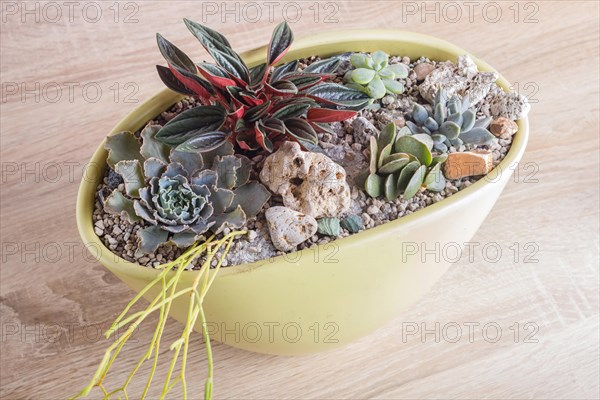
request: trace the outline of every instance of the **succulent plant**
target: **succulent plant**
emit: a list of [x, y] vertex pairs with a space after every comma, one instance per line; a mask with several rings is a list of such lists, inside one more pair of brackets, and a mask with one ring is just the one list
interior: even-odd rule
[[457, 95], [447, 100], [445, 90], [440, 89], [436, 94], [432, 112], [430, 112], [422, 105], [415, 103], [412, 112], [406, 115], [406, 125], [413, 134], [428, 134], [433, 142], [433, 149], [445, 153], [450, 146], [459, 146], [463, 144], [482, 145], [490, 143], [495, 136], [487, 129], [492, 119], [491, 117], [476, 118], [476, 113], [470, 106], [469, 96], [465, 96], [461, 100]]
[[362, 219], [357, 215], [348, 215], [348, 216], [341, 220], [340, 224], [342, 228], [346, 229], [347, 230], [351, 233], [356, 233], [363, 229], [364, 225]]
[[108, 151], [107, 164], [124, 179], [125, 195], [116, 188], [104, 201], [105, 210], [128, 219], [131, 223], [143, 220], [148, 226], [138, 231], [142, 253], [151, 253], [162, 243], [170, 242], [180, 247], [186, 247], [198, 240], [201, 235], [209, 230], [218, 233], [227, 226], [238, 228], [244, 225], [246, 219], [255, 215], [260, 211], [270, 196], [269, 191], [257, 181], [250, 181], [250, 161], [247, 157], [233, 155], [232, 143], [226, 143], [210, 152], [203, 153], [185, 152], [171, 148], [155, 139], [160, 127], [148, 125], [141, 133], [143, 141], [141, 145], [131, 132], [122, 132], [108, 137], [105, 146]]
[[395, 79], [402, 79], [408, 77], [408, 70], [404, 64], [388, 64], [389, 57], [384, 51], [376, 51], [372, 55], [360, 53], [351, 54], [350, 62], [356, 68], [347, 72], [344, 78], [347, 83], [347, 86], [364, 92], [374, 99], [380, 99], [387, 94], [401, 94], [404, 89], [403, 84]]
[[340, 219], [336, 217], [325, 217], [327, 218], [322, 218], [317, 221], [318, 225], [318, 233], [322, 235], [336, 237], [340, 235]]
[[438, 192], [445, 188], [446, 181], [440, 167], [447, 160], [447, 154], [432, 155], [433, 140], [426, 134], [414, 134], [405, 126], [397, 132], [394, 122], [384, 126], [377, 139], [373, 135], [370, 139], [370, 161], [369, 170], [357, 177], [357, 184], [363, 188], [371, 197], [377, 197], [383, 195], [390, 201], [395, 199], [401, 195], [406, 199], [412, 198], [422, 186], [431, 191]]
[[267, 61], [250, 69], [222, 34], [198, 23], [185, 19], [185, 24], [216, 62], [195, 64], [187, 55], [159, 34], [157, 38], [159, 48], [169, 67], [157, 66], [160, 78], [170, 89], [183, 94], [197, 97], [203, 105], [184, 112], [166, 124], [158, 134], [157, 139], [172, 146], [179, 146], [182, 150], [209, 151], [228, 141], [235, 143], [243, 150], [264, 150], [271, 153], [284, 140], [295, 140], [308, 149], [317, 145], [317, 132], [329, 131], [328, 123], [347, 119], [355, 115], [355, 111], [367, 106], [372, 100], [361, 91], [326, 81], [332, 78], [340, 62], [336, 57], [318, 61], [299, 71], [299, 61], [292, 61], [274, 68], [286, 53], [293, 42], [293, 35], [287, 23], [283, 22], [276, 27], [267, 50]]

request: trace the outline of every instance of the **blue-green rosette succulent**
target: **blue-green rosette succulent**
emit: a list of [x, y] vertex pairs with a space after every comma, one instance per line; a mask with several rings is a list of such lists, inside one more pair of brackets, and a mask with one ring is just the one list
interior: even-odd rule
[[174, 150], [154, 138], [161, 126], [148, 126], [142, 132], [142, 144], [129, 132], [122, 132], [108, 137], [105, 147], [108, 151], [107, 164], [124, 178], [125, 194], [116, 189], [104, 200], [105, 211], [123, 216], [131, 222], [145, 221], [146, 227], [138, 231], [142, 253], [153, 253], [161, 244], [169, 242], [179, 247], [190, 246], [209, 230], [218, 233], [226, 227], [241, 228], [248, 218], [254, 216], [259, 212], [270, 197], [269, 191], [261, 184], [255, 181], [249, 181], [251, 163], [246, 157], [233, 155], [233, 147], [229, 142], [212, 151], [204, 154]]
[[436, 94], [432, 111], [428, 111], [424, 106], [414, 103], [412, 112], [405, 115], [406, 125], [412, 134], [426, 134], [430, 136], [433, 142], [433, 149], [440, 152], [447, 153], [450, 146], [460, 146], [464, 144], [475, 145], [488, 145], [496, 137], [487, 129], [492, 119], [491, 117], [484, 117], [477, 119], [475, 110], [471, 106], [469, 95], [461, 99], [457, 96], [453, 96], [448, 100], [445, 90], [441, 89]]

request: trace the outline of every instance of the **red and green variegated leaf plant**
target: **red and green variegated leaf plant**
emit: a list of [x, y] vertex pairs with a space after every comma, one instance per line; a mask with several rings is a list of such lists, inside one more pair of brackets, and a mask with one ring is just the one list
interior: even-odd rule
[[185, 113], [161, 129], [157, 135], [157, 139], [186, 151], [209, 151], [225, 141], [234, 142], [241, 150], [273, 152], [285, 140], [297, 141], [307, 149], [314, 149], [318, 142], [317, 133], [330, 131], [329, 123], [343, 121], [356, 115], [356, 111], [368, 105], [372, 100], [362, 92], [331, 82], [341, 61], [335, 57], [317, 61], [300, 71], [298, 59], [276, 66], [283, 58], [293, 42], [293, 33], [286, 22], [279, 24], [274, 30], [267, 50], [266, 61], [250, 69], [222, 34], [198, 23], [185, 19], [184, 23], [215, 61], [214, 65], [206, 62], [195, 64], [185, 53], [161, 36], [157, 35], [158, 46], [169, 67], [157, 66], [159, 76], [168, 88], [181, 94], [198, 97], [202, 105]]

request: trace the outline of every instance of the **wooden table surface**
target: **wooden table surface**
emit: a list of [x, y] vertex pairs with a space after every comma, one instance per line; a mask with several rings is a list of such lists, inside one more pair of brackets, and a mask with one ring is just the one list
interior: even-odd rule
[[[77, 233], [74, 214], [77, 189], [86, 163], [101, 139], [122, 116], [163, 87], [153, 66], [163, 62], [153, 36], [157, 30], [199, 59], [207, 57], [180, 20], [185, 17], [204, 22], [226, 34], [237, 50], [246, 50], [266, 43], [275, 23], [289, 18], [297, 37], [346, 28], [395, 28], [431, 34], [449, 40], [489, 62], [534, 103], [530, 114], [531, 138], [514, 182], [510, 183], [473, 241], [480, 245], [460, 260], [419, 303], [370, 336], [339, 350], [305, 357], [278, 357], [251, 353], [215, 344], [215, 398], [599, 398], [599, 5], [598, 1], [463, 2], [327, 1], [286, 2], [133, 1], [129, 2], [1, 2], [1, 145], [2, 167], [1, 206], [1, 398], [59, 399], [75, 393], [89, 380], [108, 342], [98, 338], [134, 293], [96, 262], [90, 261]], [[195, 399], [200, 397], [206, 358], [202, 346], [191, 348], [190, 378]], [[152, 331], [149, 326], [140, 329], [126, 357], [115, 368], [115, 378], [123, 379]], [[165, 335], [171, 342], [180, 331], [173, 320]], [[456, 342], [456, 325], [463, 330]]]

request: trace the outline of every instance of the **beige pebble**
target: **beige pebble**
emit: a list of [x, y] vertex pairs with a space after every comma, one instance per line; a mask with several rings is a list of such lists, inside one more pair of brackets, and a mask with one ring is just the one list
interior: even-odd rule
[[504, 117], [500, 117], [492, 121], [490, 125], [490, 129], [491, 133], [498, 137], [502, 139], [508, 139], [514, 135], [518, 130], [518, 126], [514, 121]]
[[431, 64], [427, 63], [419, 63], [414, 67], [414, 71], [416, 75], [416, 80], [420, 81], [424, 80], [435, 68], [435, 66]]
[[372, 216], [379, 214], [381, 211], [377, 206], [373, 205], [372, 205], [367, 208], [367, 213]]
[[252, 230], [250, 230], [247, 235], [250, 242], [252, 242], [256, 239], [258, 235], [256, 231]]

